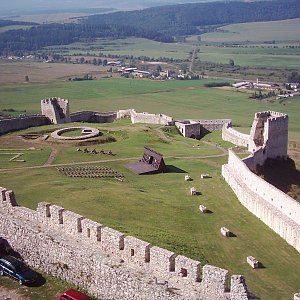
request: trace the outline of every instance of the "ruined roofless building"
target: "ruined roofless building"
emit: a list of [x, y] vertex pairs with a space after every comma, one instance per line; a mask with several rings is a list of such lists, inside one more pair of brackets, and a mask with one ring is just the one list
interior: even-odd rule
[[138, 162], [127, 164], [126, 167], [133, 172], [140, 175], [143, 174], [152, 174], [164, 172], [166, 171], [166, 167], [162, 154], [159, 153], [152, 149], [145, 147], [144, 148], [144, 154], [141, 160]]
[[68, 100], [55, 97], [51, 98], [41, 100], [41, 109], [42, 115], [46, 116], [53, 124], [58, 124], [71, 122], [69, 108], [69, 102]]

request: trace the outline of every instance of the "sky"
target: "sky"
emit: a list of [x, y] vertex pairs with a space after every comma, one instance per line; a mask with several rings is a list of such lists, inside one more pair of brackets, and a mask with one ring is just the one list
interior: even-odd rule
[[0, 15], [7, 14], [15, 14], [35, 12], [50, 10], [56, 10], [60, 9], [64, 10], [69, 9], [75, 9], [98, 8], [102, 7], [120, 9], [124, 10], [139, 9], [154, 6], [168, 4], [190, 3], [195, 2], [208, 2], [214, 0], [10, 0], [12, 1], [4, 0], [0, 0]]

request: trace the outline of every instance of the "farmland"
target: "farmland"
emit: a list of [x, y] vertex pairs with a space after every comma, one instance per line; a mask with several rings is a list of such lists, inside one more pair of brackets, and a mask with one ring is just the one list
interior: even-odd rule
[[254, 43], [260, 41], [260, 42], [271, 41], [282, 42], [295, 41], [295, 40], [299, 42], [298, 38], [300, 31], [300, 19], [292, 19], [290, 20], [277, 21], [265, 22], [260, 22], [246, 23], [236, 24], [220, 27], [218, 32], [208, 33], [201, 36], [201, 40], [205, 42], [216, 42], [220, 43], [241, 42], [250, 42]]

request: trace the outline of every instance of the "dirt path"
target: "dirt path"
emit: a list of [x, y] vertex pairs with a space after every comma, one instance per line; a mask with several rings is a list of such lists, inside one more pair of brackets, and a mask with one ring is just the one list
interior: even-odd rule
[[51, 152], [47, 160], [44, 165], [45, 166], [50, 166], [59, 152], [59, 149], [56, 148], [52, 148]]

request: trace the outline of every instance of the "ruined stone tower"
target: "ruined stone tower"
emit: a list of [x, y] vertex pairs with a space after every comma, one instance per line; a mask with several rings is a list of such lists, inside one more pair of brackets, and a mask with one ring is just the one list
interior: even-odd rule
[[66, 123], [71, 122], [69, 110], [69, 102], [68, 100], [55, 97], [51, 98], [41, 100], [41, 109], [42, 115], [46, 116], [51, 122], [51, 123], [55, 124]]
[[259, 112], [255, 114], [255, 116], [250, 133], [250, 136], [248, 150], [252, 153], [256, 152], [261, 149], [263, 149], [263, 155], [264, 159], [270, 158], [275, 159], [287, 159], [288, 133], [288, 117], [286, 114], [277, 112], [269, 111], [264, 112]]

